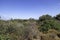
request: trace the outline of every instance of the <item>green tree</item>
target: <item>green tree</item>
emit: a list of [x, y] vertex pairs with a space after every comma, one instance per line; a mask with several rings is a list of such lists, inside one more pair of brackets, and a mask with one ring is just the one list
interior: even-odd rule
[[59, 26], [60, 23], [54, 19], [54, 18], [49, 15], [44, 15], [39, 18], [38, 23], [40, 27], [38, 29], [43, 32], [47, 32], [49, 29], [53, 29], [58, 30], [60, 29], [60, 24]]
[[60, 22], [60, 14], [56, 15], [55, 19], [59, 20]]

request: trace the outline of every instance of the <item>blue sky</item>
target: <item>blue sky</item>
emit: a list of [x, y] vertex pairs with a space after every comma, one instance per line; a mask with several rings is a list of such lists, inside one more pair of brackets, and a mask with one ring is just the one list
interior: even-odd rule
[[15, 18], [23, 19], [27, 19], [32, 17], [33, 18], [37, 19], [42, 15], [48, 14], [54, 16], [55, 16], [55, 15], [60, 13], [60, 0], [0, 0], [0, 16], [2, 16], [2, 18], [11, 19], [9, 18], [13, 18], [17, 19]]

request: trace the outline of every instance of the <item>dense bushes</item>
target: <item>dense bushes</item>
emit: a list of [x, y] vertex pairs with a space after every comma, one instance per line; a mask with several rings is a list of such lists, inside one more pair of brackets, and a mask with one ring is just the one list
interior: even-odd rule
[[[49, 15], [44, 15], [40, 17], [39, 18], [38, 20], [32, 19], [31, 18], [27, 20], [25, 19], [26, 20], [16, 19], [12, 20], [14, 19], [8, 20], [4, 20], [0, 19], [0, 40], [26, 40], [31, 39], [32, 40], [33, 38], [37, 39], [37, 37], [40, 36], [40, 32], [47, 33], [49, 29], [53, 29], [57, 31], [60, 31], [60, 15], [58, 15], [54, 17], [53, 17]], [[40, 38], [41, 37], [39, 37], [39, 38]], [[37, 35], [38, 35], [38, 36], [37, 36]]]
[[40, 17], [38, 21], [38, 23], [40, 27], [38, 29], [43, 32], [46, 32], [50, 29], [54, 29], [58, 31], [60, 31], [60, 22], [55, 19], [56, 18], [49, 16], [51, 15], [44, 15]]
[[[31, 22], [25, 21], [27, 22], [23, 21], [24, 22], [19, 22], [15, 20], [7, 20], [9, 21], [2, 20], [4, 21], [0, 20], [0, 39], [3, 40], [23, 40], [28, 39], [28, 37], [30, 33], [30, 32], [33, 33], [31, 29], [34, 29], [30, 26], [32, 25]], [[32, 34], [31, 34], [31, 35], [32, 35]]]

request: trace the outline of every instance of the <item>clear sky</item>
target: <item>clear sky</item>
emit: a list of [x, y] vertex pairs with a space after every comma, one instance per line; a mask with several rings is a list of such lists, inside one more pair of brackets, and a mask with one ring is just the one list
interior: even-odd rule
[[36, 19], [40, 18], [38, 17], [42, 15], [48, 14], [53, 16], [60, 13], [60, 0], [0, 0], [0, 16], [2, 16], [2, 18], [7, 18], [8, 19], [13, 18], [17, 19], [15, 18], [26, 19], [31, 18], [31, 17]]

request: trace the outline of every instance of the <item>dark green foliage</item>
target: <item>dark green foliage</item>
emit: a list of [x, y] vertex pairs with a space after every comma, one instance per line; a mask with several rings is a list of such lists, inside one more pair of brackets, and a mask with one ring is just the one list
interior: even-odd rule
[[44, 15], [40, 17], [39, 16], [39, 21], [50, 20], [53, 18], [51, 16], [47, 14], [48, 15]]
[[52, 17], [49, 15], [44, 15], [40, 17], [38, 21], [38, 23], [40, 27], [38, 29], [43, 32], [46, 32], [50, 29], [60, 30], [60, 23]]
[[55, 19], [59, 20], [60, 22], [60, 14], [56, 15]]

